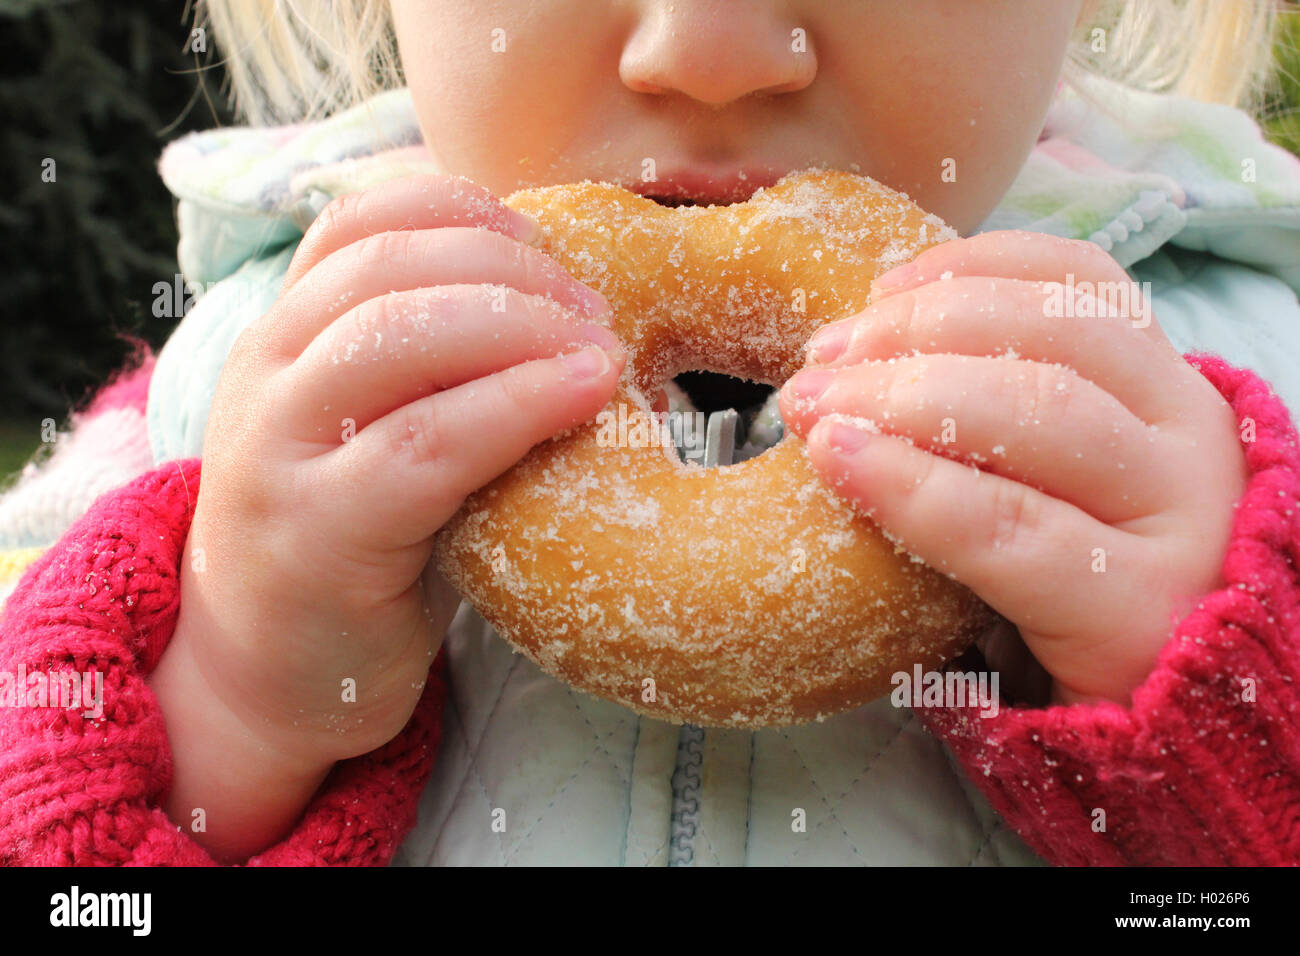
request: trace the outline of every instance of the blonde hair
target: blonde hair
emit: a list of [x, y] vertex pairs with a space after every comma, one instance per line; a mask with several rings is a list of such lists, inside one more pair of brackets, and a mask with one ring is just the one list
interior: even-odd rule
[[[201, 0], [195, 14], [199, 25], [210, 25], [224, 57], [231, 97], [241, 118], [255, 126], [319, 118], [403, 83], [387, 0]], [[1103, 75], [1142, 90], [1176, 93], [1204, 101], [1232, 105], [1259, 113], [1273, 63], [1272, 48], [1279, 11], [1278, 0], [1087, 0], [1083, 26], [1070, 44], [1064, 76], [1067, 82], [1087, 73]]]
[[1280, 13], [1279, 0], [1087, 0], [1088, 24], [1073, 42], [1067, 56], [1065, 79], [1070, 82], [1082, 73], [1099, 74], [1141, 90], [1172, 93], [1207, 102], [1237, 106], [1257, 115], [1262, 111], [1274, 69], [1274, 45]]

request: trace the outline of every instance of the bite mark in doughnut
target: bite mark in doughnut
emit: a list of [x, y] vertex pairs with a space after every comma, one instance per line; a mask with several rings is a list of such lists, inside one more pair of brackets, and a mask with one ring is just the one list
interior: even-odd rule
[[[895, 548], [871, 521], [825, 486], [793, 432], [759, 457], [714, 470], [683, 462], [661, 441], [638, 447], [602, 447], [599, 417], [535, 447], [519, 464], [471, 496], [435, 539], [438, 567], [495, 629], [544, 670], [573, 686], [654, 717], [706, 726], [755, 727], [804, 723], [860, 706], [889, 691], [894, 672], [934, 667], [969, 645], [993, 615], [970, 591]], [[612, 303], [612, 328], [627, 347], [628, 361], [607, 413], [650, 416], [650, 396], [683, 370], [709, 370], [778, 387], [802, 365], [806, 340], [821, 326], [863, 309], [874, 276], [957, 234], [940, 220], [874, 180], [843, 172], [812, 170], [792, 174], [734, 206], [668, 208], [612, 184], [589, 182], [519, 191], [505, 202], [542, 223], [541, 249]]]

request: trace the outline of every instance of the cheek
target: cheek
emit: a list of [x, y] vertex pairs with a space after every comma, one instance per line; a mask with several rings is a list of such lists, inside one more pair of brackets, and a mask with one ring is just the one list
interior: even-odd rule
[[966, 235], [981, 223], [1005, 193], [1037, 139], [1060, 74], [1077, 4], [1039, 4], [1031, 14], [1021, 3], [1010, 2], [933, 7], [934, 23], [914, 16], [889, 20], [889, 35], [896, 41], [865, 57], [848, 50], [841, 52], [841, 66], [853, 74], [861, 123], [863, 171], [901, 190]]
[[562, 161], [566, 147], [587, 112], [574, 106], [591, 102], [596, 64], [590, 44], [577, 44], [560, 55], [564, 37], [581, 18], [571, 9], [572, 3], [556, 2], [526, 16], [515, 3], [420, 3], [405, 0], [393, 3], [394, 19], [406, 81], [411, 90], [426, 143], [447, 171], [469, 176], [500, 196], [542, 180]]
[[[965, 235], [977, 227], [999, 202], [1011, 184], [1037, 140], [1057, 80], [1054, 71], [1008, 85], [1005, 73], [985, 78], [974, 95], [968, 90], [954, 95], [950, 89], [914, 103], [914, 112], [906, 122], [915, 130], [906, 148], [890, 158], [905, 165], [890, 171], [909, 185], [905, 188], [919, 204], [941, 216]], [[979, 78], [968, 72], [962, 78], [974, 86]], [[908, 125], [897, 130], [900, 137], [906, 135]]]

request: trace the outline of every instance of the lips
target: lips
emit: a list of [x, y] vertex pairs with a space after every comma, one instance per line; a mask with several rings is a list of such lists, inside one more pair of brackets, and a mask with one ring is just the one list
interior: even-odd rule
[[715, 170], [693, 169], [670, 170], [657, 176], [655, 180], [647, 182], [639, 180], [622, 184], [629, 190], [666, 206], [702, 205], [727, 205], [748, 200], [758, 189], [774, 185], [784, 174], [770, 170], [749, 168], [740, 170]]

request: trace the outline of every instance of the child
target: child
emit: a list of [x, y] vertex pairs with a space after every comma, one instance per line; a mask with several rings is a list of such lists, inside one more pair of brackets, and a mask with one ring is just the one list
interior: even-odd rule
[[[242, 5], [208, 3], [242, 106], [255, 123], [331, 113], [313, 124], [210, 131], [170, 145], [160, 171], [180, 200], [180, 268], [204, 292], [162, 351], [107, 388], [0, 504], [1, 544], [31, 558], [0, 623], [0, 671], [103, 673], [102, 715], [67, 706], [1, 708], [0, 850], [6, 863], [576, 863], [1263, 864], [1300, 862], [1300, 617], [1297, 437], [1287, 408], [1300, 400], [1300, 166], [1231, 107], [1263, 68], [1272, 4], [1232, 3], [749, 3], [729, 19], [693, 0], [481, 6], [447, 0]], [[927, 563], [970, 586], [1006, 619], [953, 666], [1001, 675], [1001, 704], [903, 707], [889, 697], [819, 724], [754, 732], [671, 726], [569, 689], [514, 653], [429, 565], [433, 535], [465, 498], [552, 434], [592, 418], [609, 400], [626, 355], [601, 325], [604, 301], [527, 244], [534, 226], [495, 199], [523, 186], [603, 178], [662, 195], [739, 199], [784, 172], [814, 164], [859, 171], [905, 191], [964, 235], [878, 280], [872, 306], [817, 335], [806, 368], [780, 390], [779, 410], [825, 479]], [[1113, 65], [1127, 85], [1082, 70], [1082, 54]], [[1146, 297], [1108, 300], [1134, 279]], [[1164, 82], [1191, 96], [1137, 91]]]

